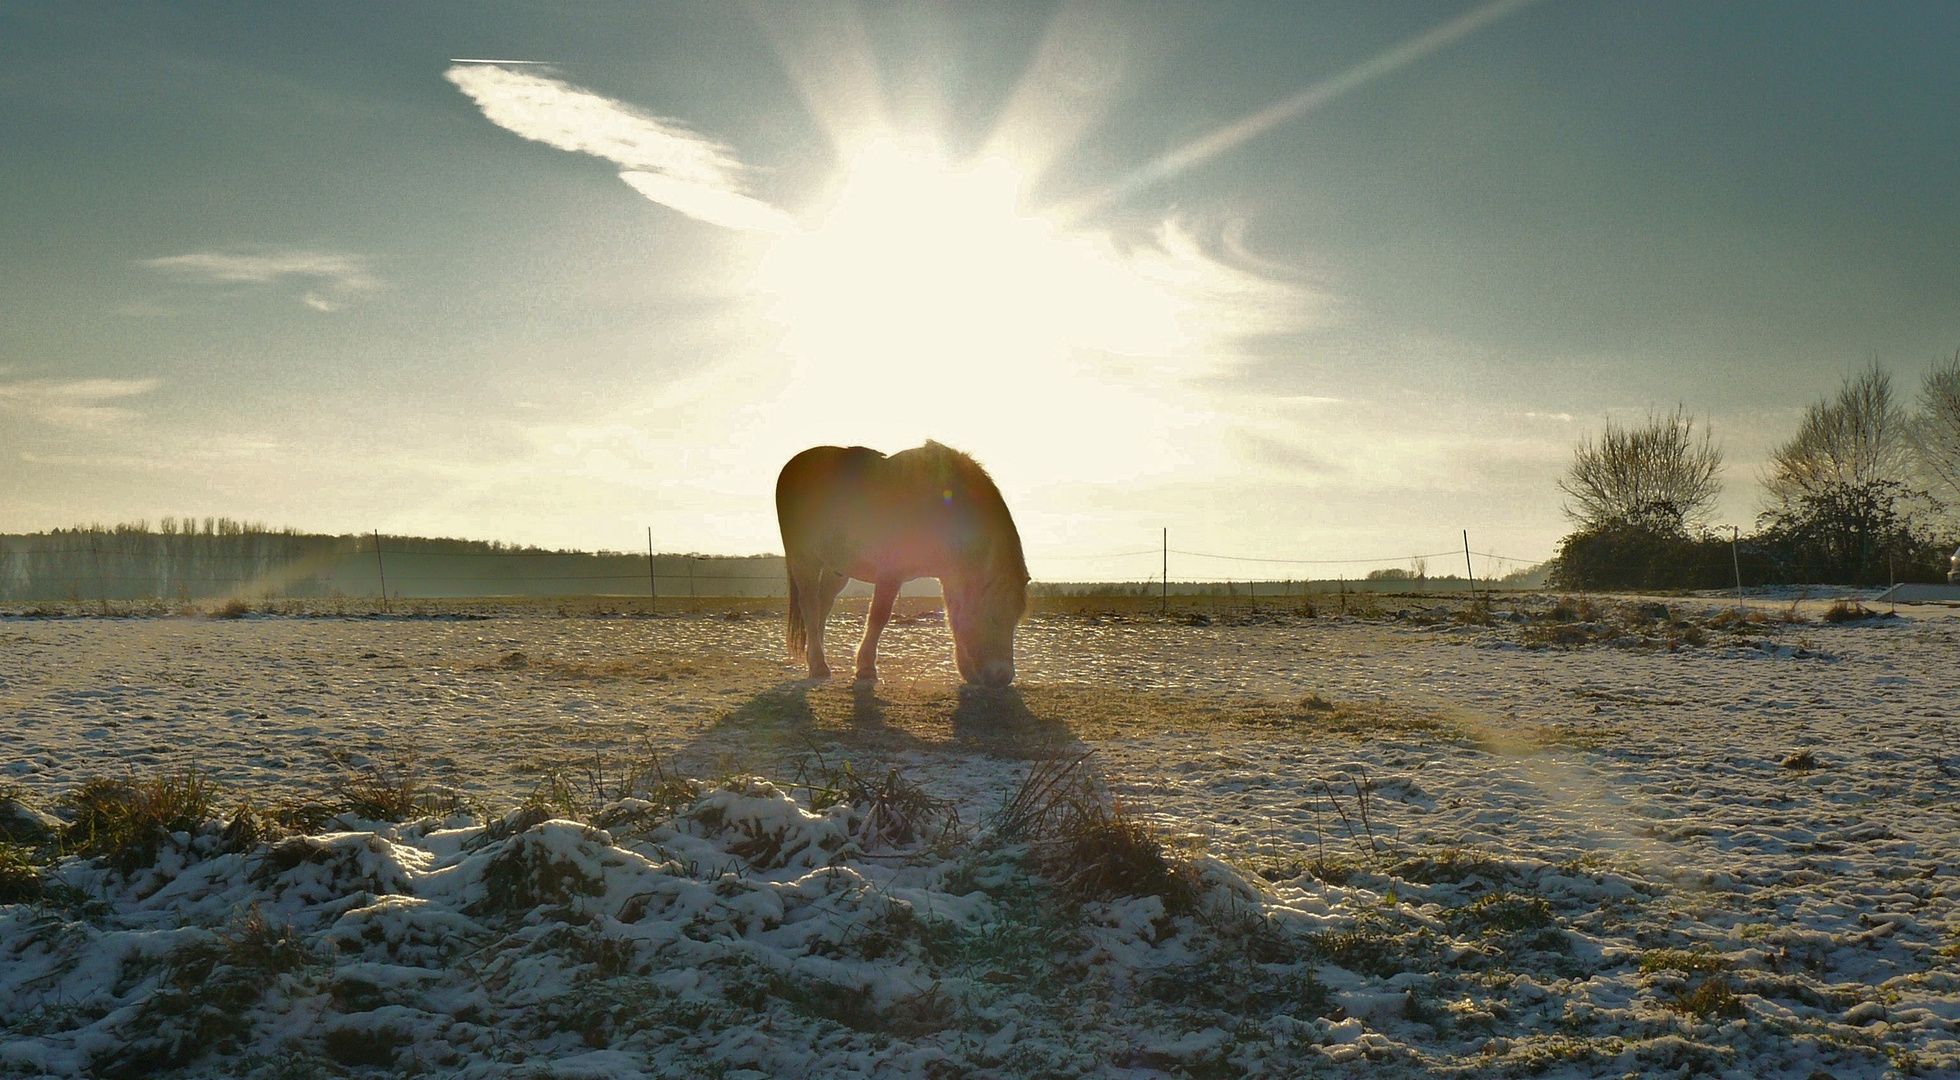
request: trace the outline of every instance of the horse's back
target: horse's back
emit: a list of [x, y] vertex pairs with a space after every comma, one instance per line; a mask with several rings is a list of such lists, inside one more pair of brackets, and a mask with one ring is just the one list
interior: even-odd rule
[[863, 518], [874, 500], [875, 476], [886, 455], [865, 447], [816, 446], [792, 456], [779, 475], [776, 491], [778, 517], [786, 549], [803, 549]]
[[1011, 518], [993, 482], [970, 457], [930, 441], [924, 446], [886, 455], [865, 447], [817, 446], [796, 455], [783, 467], [777, 486], [777, 506], [786, 554], [793, 558], [812, 558], [837, 571], [861, 578], [939, 576], [1002, 560], [1025, 580], [1018, 539]]

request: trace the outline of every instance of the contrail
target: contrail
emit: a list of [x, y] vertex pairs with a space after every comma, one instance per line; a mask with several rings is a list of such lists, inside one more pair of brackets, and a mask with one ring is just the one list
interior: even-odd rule
[[1512, 14], [1537, 0], [1493, 0], [1349, 69], [1332, 76], [1169, 153], [1077, 204], [1075, 216], [1090, 213], [1158, 182], [1218, 156], [1252, 138], [1453, 43], [1492, 22]]
[[535, 65], [548, 66], [550, 62], [537, 60], [517, 60], [470, 58], [450, 58], [450, 63], [504, 65]]

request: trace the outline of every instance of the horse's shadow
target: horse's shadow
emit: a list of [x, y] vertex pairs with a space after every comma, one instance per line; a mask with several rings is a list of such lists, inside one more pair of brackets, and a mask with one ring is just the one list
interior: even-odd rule
[[1066, 722], [1056, 717], [1041, 715], [1031, 708], [1021, 691], [1015, 687], [995, 688], [961, 685], [957, 692], [958, 701], [950, 716], [953, 741], [957, 743], [978, 747], [1003, 756], [1038, 757], [1051, 755], [1060, 748], [1079, 741]]
[[1071, 728], [1059, 718], [1041, 715], [1016, 688], [987, 689], [970, 686], [920, 688], [909, 684], [902, 690], [884, 690], [883, 684], [853, 684], [794, 678], [765, 687], [702, 730], [684, 755], [717, 760], [799, 751], [831, 744], [892, 752], [917, 751], [976, 750], [1000, 757], [1028, 758], [1049, 756], [1077, 740]]

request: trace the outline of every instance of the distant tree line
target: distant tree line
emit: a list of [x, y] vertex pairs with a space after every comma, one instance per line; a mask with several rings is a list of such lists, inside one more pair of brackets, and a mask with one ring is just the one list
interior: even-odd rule
[[1632, 426], [1608, 422], [1599, 438], [1582, 440], [1560, 485], [1575, 530], [1562, 540], [1551, 568], [1551, 583], [1560, 587], [1658, 589], [1727, 587], [1740, 575], [1745, 584], [1810, 583], [1871, 586], [1894, 581], [1944, 581], [1960, 524], [1960, 353], [1928, 370], [1912, 408], [1898, 401], [1891, 378], [1875, 365], [1845, 380], [1835, 394], [1808, 406], [1795, 434], [1773, 451], [1761, 480], [1766, 499], [1751, 533], [1712, 531], [1708, 519], [1720, 495], [1723, 456], [1707, 426], [1678, 408]]
[[[147, 522], [85, 526], [28, 534], [0, 535], [0, 601], [95, 601], [379, 597], [384, 586], [391, 597], [646, 595], [651, 591], [647, 553], [558, 551], [489, 541], [396, 536], [312, 534], [219, 518], [165, 519], [154, 529]], [[695, 596], [774, 596], [784, 591], [781, 556], [742, 557], [660, 554], [653, 567], [660, 596], [673, 601]]]

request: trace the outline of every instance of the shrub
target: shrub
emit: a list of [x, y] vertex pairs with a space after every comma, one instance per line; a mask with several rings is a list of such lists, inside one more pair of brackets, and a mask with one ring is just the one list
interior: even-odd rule
[[1788, 580], [1853, 585], [1877, 585], [1892, 581], [1943, 581], [1950, 545], [1931, 533], [1926, 521], [1932, 507], [1927, 497], [1898, 480], [1879, 478], [1856, 481], [1820, 481], [1792, 492], [1763, 516], [1763, 539], [1779, 565], [1780, 575]]
[[1729, 538], [1707, 533], [1696, 536], [1670, 533], [1616, 522], [1575, 532], [1562, 539], [1549, 571], [1549, 583], [1556, 588], [1608, 590], [1709, 589], [1733, 587], [1738, 561], [1745, 580], [1759, 584], [1774, 575], [1774, 562], [1753, 537], [1733, 549]]
[[1894, 399], [1890, 378], [1875, 366], [1844, 382], [1836, 396], [1810, 405], [1796, 434], [1773, 452], [1764, 484], [1774, 502], [1760, 519], [1786, 573], [1792, 579], [1843, 584], [1879, 584], [1896, 575], [1899, 580], [1940, 580], [1943, 571], [1941, 546], [1933, 541], [1927, 526], [1939, 506], [1914, 480], [1912, 422]]

